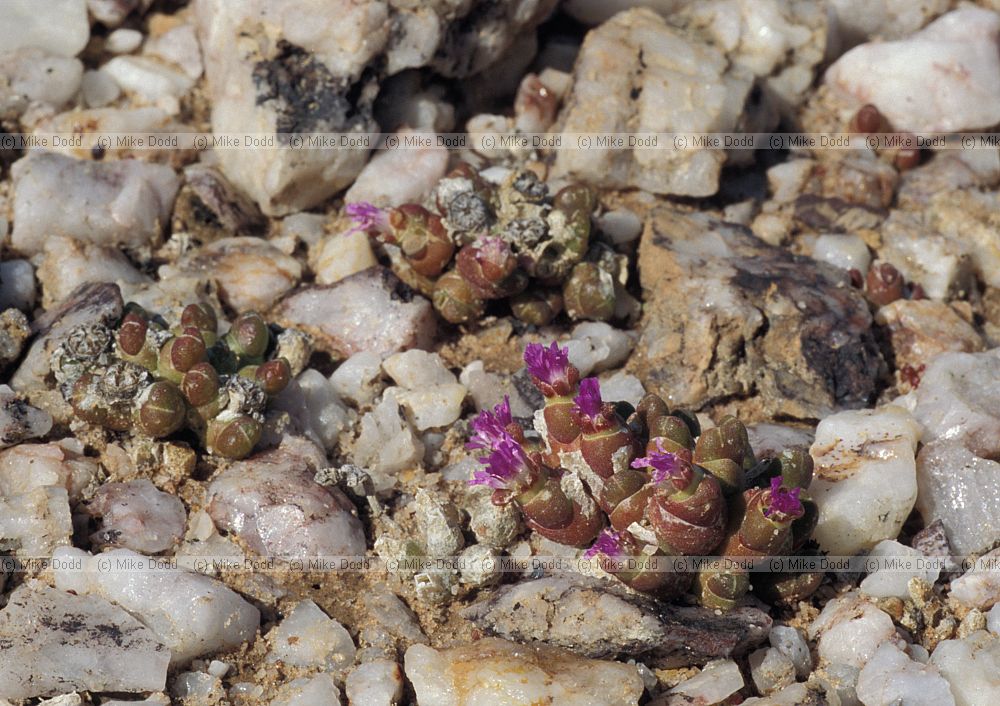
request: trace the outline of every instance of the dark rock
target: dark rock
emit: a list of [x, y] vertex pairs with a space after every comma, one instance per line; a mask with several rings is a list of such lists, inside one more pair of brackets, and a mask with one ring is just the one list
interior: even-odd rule
[[839, 408], [863, 407], [874, 397], [885, 366], [873, 335], [871, 314], [861, 294], [850, 286], [846, 272], [766, 244], [742, 226], [726, 223], [702, 214], [683, 214], [663, 207], [652, 212], [640, 247], [639, 268], [645, 299], [642, 335], [630, 362], [630, 370], [640, 378], [648, 391], [655, 391], [675, 405], [699, 409], [736, 401], [746, 417], [820, 418]]
[[254, 202], [238, 191], [216, 168], [201, 164], [187, 166], [184, 171], [185, 182], [178, 194], [173, 210], [173, 232], [185, 232], [202, 245], [218, 239], [239, 235], [264, 235], [268, 223]]
[[501, 588], [485, 600], [466, 609], [463, 615], [489, 633], [520, 642], [543, 642], [568, 649], [593, 659], [618, 655], [640, 656], [647, 664], [664, 667], [675, 667], [706, 663], [711, 660], [744, 654], [767, 638], [772, 622], [769, 616], [757, 608], [745, 607], [722, 613], [706, 608], [661, 604], [647, 597], [627, 593], [618, 586], [603, 581], [576, 576], [556, 576], [529, 581]]
[[118, 285], [109, 283], [87, 283], [78, 287], [58, 306], [44, 313], [33, 322], [31, 330], [36, 337], [22, 363], [11, 378], [10, 386], [19, 391], [39, 390], [49, 386], [47, 379], [51, 371], [50, 358], [53, 351], [61, 344], [72, 329], [81, 324], [115, 324], [122, 314], [123, 302]]
[[940, 519], [936, 519], [913, 536], [911, 546], [925, 556], [931, 558], [939, 558], [945, 561], [946, 570], [941, 572], [940, 576], [943, 581], [962, 574], [961, 567], [952, 558], [953, 552], [948, 539], [945, 526]]

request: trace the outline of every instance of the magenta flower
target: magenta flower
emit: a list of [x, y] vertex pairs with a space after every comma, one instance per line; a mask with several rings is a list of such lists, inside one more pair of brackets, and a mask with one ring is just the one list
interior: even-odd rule
[[656, 442], [658, 451], [652, 452], [647, 456], [635, 459], [630, 466], [635, 469], [646, 468], [652, 469], [652, 479], [654, 483], [659, 483], [674, 476], [684, 468], [683, 461], [675, 454], [664, 450], [661, 439], [657, 438]]
[[605, 528], [599, 535], [592, 546], [585, 551], [584, 557], [589, 559], [599, 554], [615, 559], [624, 556], [622, 537], [621, 533], [615, 531], [609, 528]]
[[527, 345], [524, 352], [524, 360], [529, 373], [540, 381], [549, 385], [553, 385], [568, 378], [569, 361], [568, 356], [568, 348], [561, 348], [554, 342], [547, 348], [540, 344], [534, 343]]
[[492, 451], [495, 443], [501, 439], [507, 426], [513, 422], [509, 401], [509, 397], [505, 395], [503, 401], [494, 407], [493, 412], [483, 409], [471, 424], [474, 433], [465, 447], [467, 449], [482, 449]]
[[764, 517], [770, 517], [774, 514], [778, 513], [790, 516], [800, 516], [803, 512], [803, 507], [799, 499], [801, 488], [796, 487], [789, 490], [783, 487], [781, 477], [773, 477], [770, 482], [770, 505], [763, 510]]
[[386, 212], [368, 202], [356, 202], [346, 204], [345, 212], [355, 225], [347, 233], [362, 231], [367, 232], [371, 230], [385, 230], [388, 226], [388, 218]]
[[599, 416], [603, 405], [598, 378], [593, 377], [580, 380], [579, 390], [579, 394], [575, 397], [573, 410], [581, 416], [592, 420]]
[[472, 485], [484, 485], [497, 489], [516, 490], [528, 479], [531, 469], [530, 461], [521, 445], [512, 437], [504, 432], [494, 442], [489, 454], [479, 459], [485, 468], [475, 472], [468, 484]]

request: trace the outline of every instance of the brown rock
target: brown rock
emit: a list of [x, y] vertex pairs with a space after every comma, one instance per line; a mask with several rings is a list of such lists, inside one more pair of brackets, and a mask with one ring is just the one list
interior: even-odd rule
[[757, 608], [745, 607], [722, 613], [706, 608], [661, 604], [647, 597], [630, 594], [608, 582], [568, 575], [544, 578], [503, 587], [485, 600], [466, 609], [464, 616], [489, 633], [520, 642], [541, 642], [568, 649], [593, 659], [621, 654], [643, 655], [643, 660], [658, 667], [674, 667], [698, 664], [747, 652], [765, 639], [771, 628], [771, 618]]
[[985, 346], [982, 338], [971, 325], [945, 302], [925, 300], [898, 300], [880, 308], [875, 317], [876, 322], [887, 327], [900, 389], [905, 392], [919, 384], [919, 375], [929, 361], [938, 354], [949, 351], [974, 352], [984, 350]]
[[648, 391], [656, 391], [672, 404], [700, 409], [735, 400], [745, 401], [748, 416], [782, 416], [803, 419], [819, 418], [841, 407], [861, 407], [873, 397], [884, 365], [873, 336], [871, 315], [861, 294], [850, 286], [845, 272], [766, 244], [743, 227], [722, 222], [702, 214], [685, 215], [663, 207], [651, 212], [640, 247], [639, 269], [646, 300], [642, 334], [629, 368], [642, 380]]

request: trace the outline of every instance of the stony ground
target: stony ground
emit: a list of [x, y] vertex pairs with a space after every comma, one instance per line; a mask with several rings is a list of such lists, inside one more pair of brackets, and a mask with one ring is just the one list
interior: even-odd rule
[[[605, 704], [989, 705], [1000, 699], [1000, 444], [1000, 153], [989, 139], [919, 147], [915, 135], [993, 133], [1000, 122], [1000, 7], [995, 0], [507, 0], [244, 0], [8, 0], [0, 6], [0, 662], [0, 704], [364, 705]], [[521, 362], [526, 345], [557, 341], [582, 376], [599, 377], [603, 399], [637, 405], [648, 392], [695, 415], [704, 435], [732, 414], [744, 423], [757, 460], [805, 447], [816, 468], [803, 494], [818, 512], [806, 553], [879, 560], [825, 573], [811, 597], [777, 603], [750, 592], [728, 611], [699, 606], [691, 592], [665, 599], [630, 588], [593, 563], [585, 572], [548, 569], [542, 558], [577, 559], [582, 553], [469, 479], [482, 468], [466, 445], [474, 415], [509, 399], [513, 420], [547, 440], [542, 396]], [[108, 374], [141, 359], [121, 345], [122, 318], [143, 308], [145, 340], [161, 345], [193, 302], [215, 311], [220, 320], [196, 329], [219, 371], [217, 337], [235, 350], [241, 313], [259, 311], [271, 325], [265, 356], [244, 355], [222, 381], [227, 403], [180, 402], [184, 420], [151, 438], [149, 395]], [[561, 149], [516, 141], [445, 145], [437, 136], [770, 133], [881, 134], [877, 148], [782, 144], [780, 149], [608, 147]], [[394, 241], [382, 219], [404, 204], [424, 207], [417, 234], [445, 252]], [[246, 386], [267, 357], [288, 360], [288, 385], [253, 402]], [[596, 482], [550, 444], [577, 507]], [[274, 148], [281, 138], [349, 133], [347, 143], [307, 150]], [[89, 391], [127, 422], [82, 412], [81, 378], [101, 374]], [[189, 366], [156, 357], [146, 367], [180, 386]], [[407, 569], [410, 557], [462, 560], [455, 570]], [[397, 140], [431, 137], [414, 149], [375, 149], [378, 130]], [[110, 133], [154, 137], [158, 150], [123, 141], [84, 143]], [[302, 567], [308, 557], [356, 557], [350, 567]], [[491, 251], [476, 237], [485, 222], [502, 242]], [[594, 190], [584, 209], [566, 195], [584, 184]], [[254, 452], [225, 453], [238, 444], [236, 418]], [[45, 149], [8, 140], [20, 134], [49, 140]], [[226, 147], [231, 135], [253, 136], [251, 147]], [[876, 570], [901, 557], [909, 568]]]

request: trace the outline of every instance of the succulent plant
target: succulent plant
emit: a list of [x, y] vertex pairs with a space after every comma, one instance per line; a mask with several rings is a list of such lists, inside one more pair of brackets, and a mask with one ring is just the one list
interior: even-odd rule
[[593, 242], [590, 219], [598, 203], [592, 190], [583, 184], [571, 184], [552, 195], [548, 186], [529, 170], [514, 171], [500, 186], [486, 182], [470, 165], [461, 163], [439, 182], [431, 199], [425, 204], [409, 203], [383, 210], [365, 202], [347, 203], [345, 213], [354, 223], [352, 231], [365, 231], [381, 243], [396, 274], [410, 286], [431, 298], [438, 313], [447, 321], [458, 324], [472, 323], [484, 315], [489, 301], [507, 300], [515, 317], [530, 324], [545, 325], [565, 310], [570, 319], [609, 320], [620, 310], [619, 301], [626, 295], [627, 257], [616, 255], [610, 248]]
[[176, 326], [170, 327], [132, 303], [128, 305], [115, 330], [89, 324], [75, 328], [53, 354], [53, 369], [60, 390], [81, 420], [117, 432], [131, 432], [154, 438], [164, 438], [186, 427], [198, 435], [210, 453], [233, 459], [246, 458], [260, 440], [268, 398], [281, 392], [292, 378], [292, 368], [284, 357], [276, 357], [279, 347], [269, 325], [255, 312], [240, 314], [226, 333], [219, 337], [216, 313], [206, 304], [192, 304], [183, 309]]
[[[805, 494], [812, 479], [812, 460], [805, 448], [791, 447], [778, 455], [758, 460], [751, 449], [746, 428], [736, 417], [726, 417], [715, 427], [702, 431], [694, 414], [671, 409], [661, 397], [649, 393], [635, 406], [603, 400], [597, 378], [581, 378], [568, 358], [568, 349], [531, 343], [523, 353], [528, 373], [546, 401], [538, 428], [542, 441], [529, 441], [522, 427], [512, 418], [507, 400], [492, 410], [484, 410], [473, 422], [468, 448], [481, 451], [482, 467], [469, 483], [492, 487], [494, 504], [515, 503], [529, 527], [552, 541], [578, 547], [592, 544], [584, 556], [596, 558], [602, 568], [634, 589], [673, 596], [692, 588], [703, 605], [719, 608], [732, 608], [751, 587], [747, 571], [709, 562], [702, 571], [673, 571], [671, 557], [734, 557], [752, 559], [804, 552], [817, 519], [816, 507]], [[822, 574], [774, 574], [754, 583], [754, 591], [775, 601], [793, 601], [807, 596], [818, 587]]]

